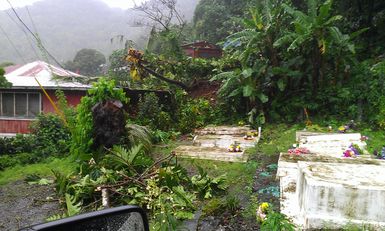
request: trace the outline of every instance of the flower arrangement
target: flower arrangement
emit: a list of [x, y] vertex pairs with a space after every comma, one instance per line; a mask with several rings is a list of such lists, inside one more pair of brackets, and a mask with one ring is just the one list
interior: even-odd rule
[[355, 157], [355, 156], [354, 152], [350, 149], [349, 148], [343, 152], [343, 156], [346, 157]]
[[358, 146], [354, 144], [352, 144], [343, 152], [343, 156], [346, 157], [353, 157], [353, 158], [359, 155], [360, 155], [360, 151], [358, 150], [360, 150]]
[[245, 136], [243, 137], [245, 141], [246, 140], [250, 140], [254, 139], [254, 137], [258, 136], [258, 132], [247, 132]]
[[368, 140], [370, 138], [366, 136], [361, 136], [360, 140], [363, 141], [363, 142]]
[[258, 221], [263, 222], [266, 218], [270, 207], [269, 203], [265, 202], [264, 202], [260, 204], [257, 210], [257, 217]]
[[310, 154], [310, 151], [306, 148], [297, 147], [297, 148], [288, 149], [288, 153], [290, 154], [297, 155], [306, 154]]
[[346, 133], [346, 132], [349, 128], [349, 127], [345, 125], [346, 126], [340, 126], [338, 129], [339, 132], [342, 133]]
[[235, 142], [229, 146], [228, 151], [231, 152], [242, 152], [242, 148], [240, 147], [239, 143]]

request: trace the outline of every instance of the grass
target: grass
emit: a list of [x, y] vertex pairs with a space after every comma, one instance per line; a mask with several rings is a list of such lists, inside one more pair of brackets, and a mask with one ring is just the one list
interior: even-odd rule
[[376, 150], [380, 153], [383, 146], [384, 148], [385, 144], [385, 135], [384, 131], [374, 131], [371, 129], [370, 129], [366, 128], [368, 129], [363, 129], [361, 132], [361, 134], [369, 137], [369, 140], [366, 141], [367, 145], [367, 149], [371, 154]]
[[295, 141], [295, 135], [296, 131], [303, 129], [304, 126], [298, 125], [290, 126], [283, 124], [277, 124], [275, 125], [267, 125], [262, 131], [262, 136], [260, 141], [257, 147], [257, 152], [261, 154], [272, 155], [278, 154], [281, 152], [286, 152], [292, 145]]
[[67, 158], [60, 159], [56, 158], [50, 158], [40, 163], [22, 166], [18, 165], [14, 167], [8, 168], [0, 172], [0, 186], [15, 181], [24, 179], [28, 175], [33, 174], [37, 174], [42, 177], [54, 177], [50, 169], [54, 169], [64, 174], [68, 174], [75, 171], [77, 165]]

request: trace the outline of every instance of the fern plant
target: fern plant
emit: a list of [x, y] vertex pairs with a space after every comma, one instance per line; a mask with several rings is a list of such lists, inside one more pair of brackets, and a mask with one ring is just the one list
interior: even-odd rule
[[130, 149], [127, 149], [121, 146], [114, 146], [109, 155], [106, 156], [107, 161], [106, 164], [110, 164], [114, 165], [116, 169], [122, 169], [122, 167], [127, 168], [131, 173], [132, 174], [137, 174], [140, 169], [144, 167], [147, 167], [151, 165], [152, 161], [149, 157], [145, 156], [143, 146], [144, 145], [140, 144], [139, 145], [131, 147]]
[[70, 216], [78, 215], [81, 211], [81, 209], [82, 203], [80, 202], [77, 203], [75, 196], [73, 196], [69, 194], [66, 193], [65, 196], [66, 205], [67, 211], [67, 215]]

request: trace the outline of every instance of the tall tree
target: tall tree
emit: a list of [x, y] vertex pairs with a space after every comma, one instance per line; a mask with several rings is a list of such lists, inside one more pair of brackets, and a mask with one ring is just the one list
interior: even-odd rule
[[4, 75], [5, 73], [4, 69], [0, 68], [0, 87], [3, 87], [8, 88], [12, 86], [13, 85], [9, 82], [7, 80]]
[[78, 72], [83, 75], [90, 76], [94, 76], [102, 74], [103, 67], [106, 62], [106, 59], [104, 55], [100, 52], [94, 49], [83, 49], [79, 51], [78, 51], [73, 61], [70, 61], [65, 64], [65, 67], [72, 71], [77, 72]]
[[201, 0], [197, 6], [195, 11], [193, 20], [195, 37], [200, 40], [206, 40], [213, 43], [216, 43], [223, 40], [232, 32], [238, 31], [241, 26], [241, 17], [245, 16], [247, 1], [245, 0]]

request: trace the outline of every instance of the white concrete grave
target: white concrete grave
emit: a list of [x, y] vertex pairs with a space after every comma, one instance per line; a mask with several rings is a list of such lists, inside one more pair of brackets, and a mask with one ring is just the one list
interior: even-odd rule
[[[299, 147], [305, 147], [317, 153], [297, 155], [281, 153], [278, 164], [277, 177], [280, 181], [280, 198], [281, 212], [289, 217], [301, 229], [340, 228], [348, 224], [367, 224], [376, 229], [385, 229], [385, 204], [383, 200], [385, 196], [385, 184], [382, 173], [385, 173], [385, 164], [383, 160], [372, 159], [368, 156], [359, 156], [355, 158], [348, 158], [342, 157], [343, 148], [351, 142], [360, 142], [364, 149], [364, 142], [360, 141], [361, 135], [357, 134], [297, 134], [297, 139], [301, 140]], [[321, 151], [326, 149], [326, 154]], [[329, 149], [324, 147], [334, 147]]]
[[385, 165], [373, 165], [333, 163], [299, 162], [299, 175], [297, 187], [297, 192], [299, 208], [299, 219], [303, 221], [304, 228], [322, 228], [326, 227], [333, 228], [338, 228], [350, 223], [358, 225], [364, 224], [368, 224], [375, 228], [385, 228], [385, 203], [382, 202], [385, 197], [385, 182], [382, 177], [385, 170]]
[[[223, 126], [211, 126], [201, 129], [195, 131], [195, 136], [191, 145], [178, 146], [175, 150], [176, 154], [182, 157], [204, 159], [216, 160], [220, 161], [241, 162], [246, 162], [247, 158], [244, 154], [245, 149], [256, 146], [255, 145], [258, 141], [260, 137], [260, 128], [259, 131], [259, 136], [253, 138], [249, 140], [246, 140], [243, 138], [247, 133], [252, 132], [256, 132], [245, 126], [241, 127]], [[240, 145], [242, 152], [229, 152], [228, 149], [230, 145], [236, 143]]]
[[[366, 150], [366, 142], [361, 141], [361, 133], [346, 133], [348, 134], [340, 133], [333, 133], [327, 134], [323, 133], [310, 133], [310, 135], [305, 132], [297, 132], [296, 137], [300, 147], [306, 148], [312, 153], [313, 153], [338, 157], [352, 144], [358, 145], [362, 150]], [[362, 154], [368, 154], [367, 152]]]

